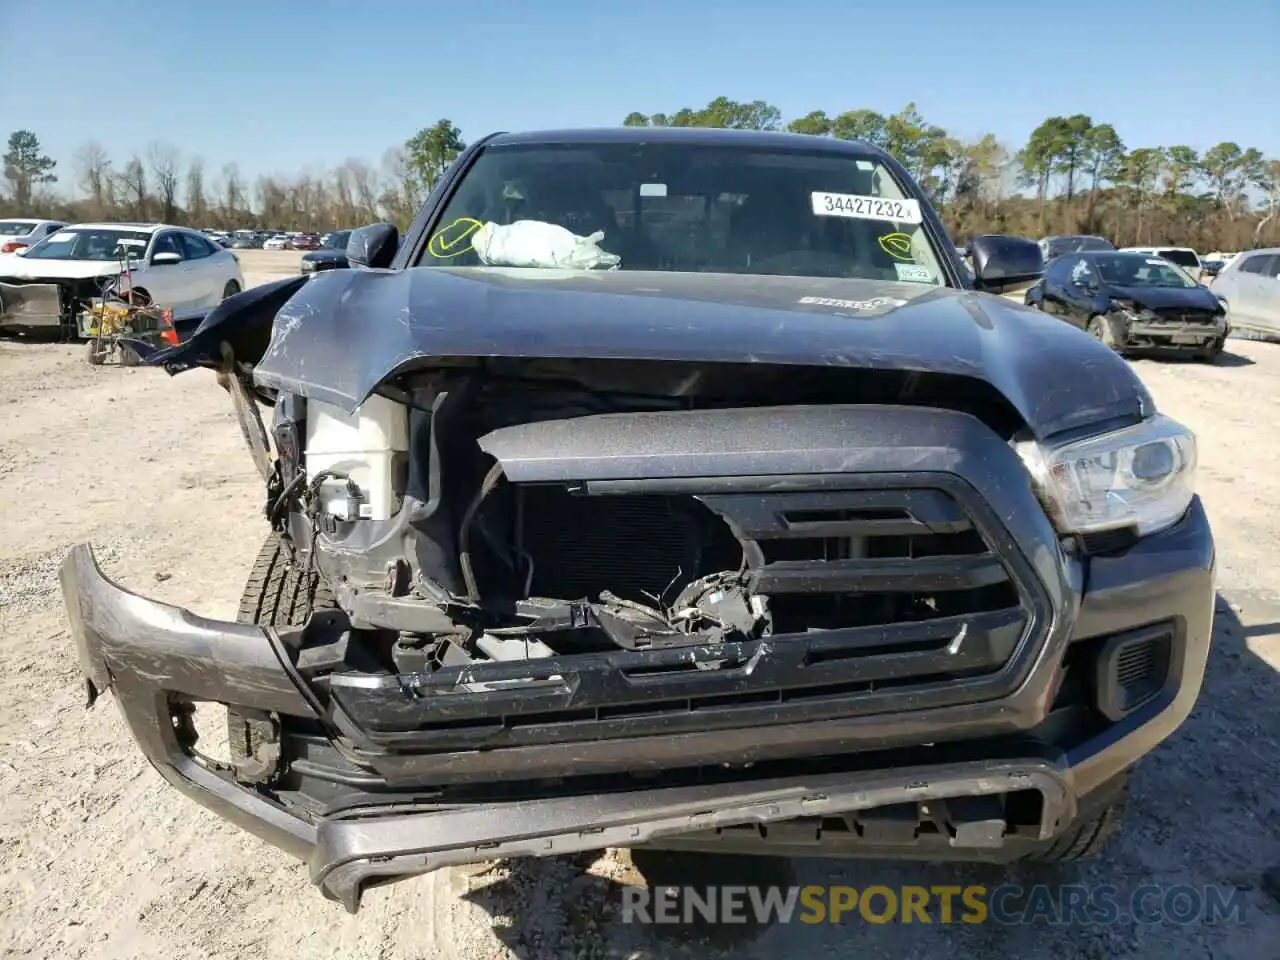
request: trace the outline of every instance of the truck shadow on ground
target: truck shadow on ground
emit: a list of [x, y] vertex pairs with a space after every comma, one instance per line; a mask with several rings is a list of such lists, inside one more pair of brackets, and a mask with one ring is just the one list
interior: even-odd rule
[[[1073, 864], [963, 865], [698, 854], [642, 850], [614, 854], [510, 861], [475, 879], [463, 897], [491, 915], [494, 934], [521, 960], [622, 957], [639, 960], [727, 955], [782, 960], [811, 953], [832, 957], [861, 955], [1106, 957], [1135, 952], [1181, 956], [1188, 940], [1205, 956], [1271, 957], [1280, 932], [1280, 912], [1262, 874], [1280, 860], [1280, 806], [1274, 792], [1280, 770], [1280, 604], [1248, 596], [1233, 604], [1219, 595], [1209, 666], [1199, 701], [1190, 719], [1135, 772], [1127, 818], [1118, 838], [1099, 859]], [[1143, 884], [1217, 885], [1244, 895], [1247, 923], [1137, 924], [1127, 916], [1104, 926], [1047, 922], [973, 925], [869, 924], [855, 913], [841, 924], [709, 923], [696, 917], [689, 923], [644, 924], [624, 922], [624, 887], [791, 887], [815, 884], [856, 888], [918, 886], [1046, 887], [1053, 894], [1065, 885], [1115, 884], [1121, 901]], [[1272, 667], [1249, 644], [1267, 644]], [[1020, 893], [1005, 903], [1017, 911]]]
[[1159, 363], [1195, 365], [1208, 365], [1229, 368], [1245, 367], [1255, 365], [1256, 361], [1248, 357], [1225, 350], [1209, 364], [1184, 353], [1165, 350], [1144, 350], [1136, 349], [1125, 352], [1130, 360], [1148, 360]]

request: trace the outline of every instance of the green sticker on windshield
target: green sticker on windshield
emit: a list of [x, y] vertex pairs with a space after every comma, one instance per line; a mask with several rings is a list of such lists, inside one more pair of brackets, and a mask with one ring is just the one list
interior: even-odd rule
[[878, 242], [883, 251], [896, 259], [906, 261], [914, 261], [911, 238], [906, 233], [895, 232], [879, 237]]
[[461, 255], [471, 249], [469, 241], [472, 235], [484, 225], [474, 218], [459, 217], [432, 235], [427, 246], [428, 254], [439, 259], [447, 259]]

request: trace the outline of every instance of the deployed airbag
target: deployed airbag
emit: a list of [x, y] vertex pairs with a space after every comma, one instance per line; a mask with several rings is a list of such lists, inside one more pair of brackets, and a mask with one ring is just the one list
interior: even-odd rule
[[582, 238], [559, 225], [533, 220], [521, 220], [507, 225], [487, 222], [472, 235], [471, 244], [483, 262], [488, 265], [522, 267], [577, 269], [617, 269], [621, 261], [619, 256], [606, 252], [597, 245], [605, 238], [602, 230]]

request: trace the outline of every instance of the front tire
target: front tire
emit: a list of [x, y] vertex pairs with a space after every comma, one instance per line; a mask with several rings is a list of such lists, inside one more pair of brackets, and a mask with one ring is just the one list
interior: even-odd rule
[[1128, 799], [1128, 778], [1122, 774], [1123, 779], [1116, 784], [1116, 792], [1101, 809], [1092, 815], [1083, 817], [1074, 823], [1044, 851], [1030, 858], [1035, 861], [1053, 863], [1065, 863], [1094, 858], [1106, 848], [1117, 833], [1123, 821]]
[[241, 288], [238, 282], [233, 280], [227, 282], [222, 293], [222, 299], [224, 300], [241, 292]]
[[[237, 622], [272, 627], [300, 626], [307, 623], [314, 611], [335, 608], [336, 604], [326, 583], [314, 572], [300, 570], [289, 547], [274, 532], [265, 541], [253, 565], [243, 592], [237, 616]], [[227, 718], [229, 755], [234, 764], [243, 764], [255, 757], [264, 742], [264, 728], [260, 717], [239, 711], [229, 705]]]
[[1090, 319], [1086, 328], [1086, 332], [1115, 351], [1122, 352], [1123, 345], [1118, 336], [1114, 324], [1110, 318], [1102, 315], [1096, 315]]
[[1215, 364], [1225, 348], [1225, 336], [1211, 341], [1208, 345], [1197, 351], [1194, 355], [1195, 360], [1208, 364]]

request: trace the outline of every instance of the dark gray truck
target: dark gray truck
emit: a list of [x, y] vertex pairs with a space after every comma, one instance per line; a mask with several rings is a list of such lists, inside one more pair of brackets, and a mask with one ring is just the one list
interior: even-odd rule
[[[145, 757], [188, 797], [308, 862], [314, 883], [354, 912], [366, 887], [462, 862], [620, 846], [963, 860], [1072, 859], [1098, 850], [1120, 818], [1128, 769], [1186, 719], [1202, 684], [1214, 607], [1214, 541], [1194, 484], [1195, 438], [1161, 413], [1125, 362], [1089, 335], [995, 295], [1042, 272], [1036, 244], [1002, 236], [978, 238], [969, 275], [921, 189], [889, 155], [869, 145], [812, 137], [681, 129], [621, 129], [490, 136], [458, 159], [404, 236], [387, 224], [357, 230], [348, 249], [353, 269], [280, 280], [227, 299], [183, 343], [148, 358], [172, 373], [211, 367], [231, 396], [264, 483], [269, 534], [246, 588], [238, 622], [218, 622], [129, 592], [103, 576], [88, 545], [73, 549], [60, 575], [90, 699], [111, 688]], [[225, 704], [232, 750], [221, 762], [202, 752], [192, 711]]]

